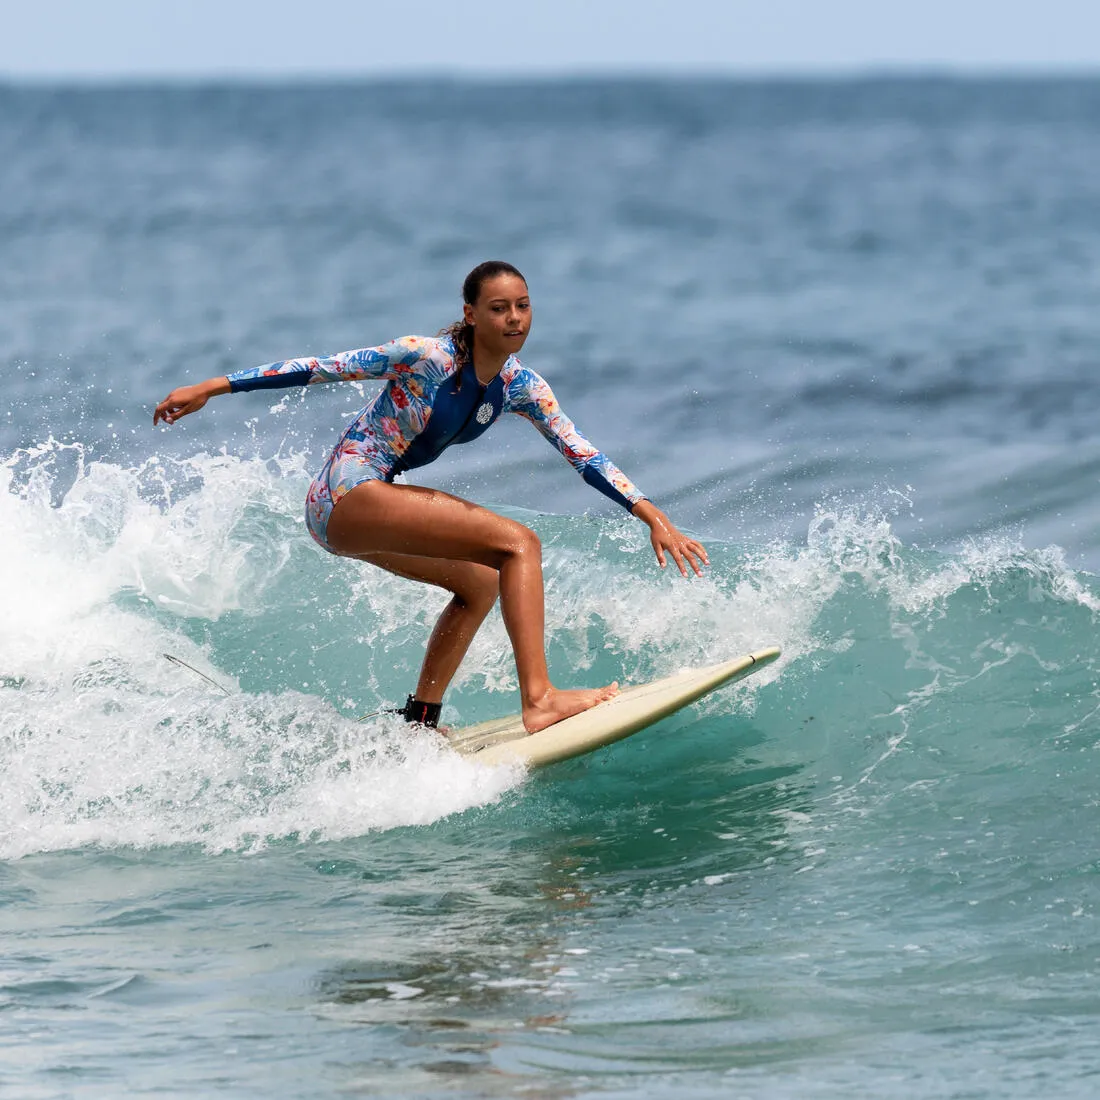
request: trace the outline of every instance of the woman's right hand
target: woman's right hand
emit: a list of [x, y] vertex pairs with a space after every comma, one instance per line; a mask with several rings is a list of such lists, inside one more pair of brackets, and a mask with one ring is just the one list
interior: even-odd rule
[[211, 396], [230, 392], [230, 386], [227, 377], [208, 380], [202, 383], [176, 388], [156, 406], [153, 419], [154, 426], [163, 420], [167, 424], [172, 424], [181, 417], [197, 411], [203, 407]]

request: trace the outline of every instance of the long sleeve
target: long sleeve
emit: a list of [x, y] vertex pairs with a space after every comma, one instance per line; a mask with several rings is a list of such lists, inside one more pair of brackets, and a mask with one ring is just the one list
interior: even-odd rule
[[309, 385], [322, 383], [370, 379], [394, 379], [412, 371], [415, 365], [436, 353], [439, 343], [432, 338], [407, 336], [382, 345], [344, 352], [325, 358], [298, 358], [246, 369], [229, 374], [228, 379], [233, 392]]
[[566, 459], [588, 484], [628, 510], [645, 498], [643, 493], [602, 453], [579, 433], [574, 423], [565, 415], [548, 384], [534, 372], [521, 367], [508, 386], [508, 410], [530, 420], [540, 432]]

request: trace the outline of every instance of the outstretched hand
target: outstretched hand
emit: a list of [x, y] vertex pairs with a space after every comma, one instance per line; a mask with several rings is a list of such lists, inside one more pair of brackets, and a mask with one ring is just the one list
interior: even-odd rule
[[633, 512], [651, 527], [651, 541], [658, 563], [662, 569], [667, 568], [667, 559], [670, 554], [682, 575], [687, 578], [689, 565], [697, 577], [702, 575], [702, 566], [709, 566], [709, 561], [705, 549], [698, 541], [685, 535], [676, 528], [664, 513], [647, 500], [643, 500], [634, 507]]
[[667, 553], [671, 555], [683, 577], [688, 577], [688, 564], [692, 568], [696, 576], [702, 576], [702, 566], [710, 564], [705, 551], [699, 542], [684, 535], [672, 525], [665, 527], [656, 524], [651, 530], [651, 540], [658, 562], [663, 570], [667, 565]]
[[229, 384], [226, 378], [208, 380], [202, 383], [176, 388], [163, 400], [156, 407], [153, 418], [154, 426], [162, 421], [169, 425], [184, 416], [197, 411], [205, 405], [211, 396], [221, 393], [229, 392]]

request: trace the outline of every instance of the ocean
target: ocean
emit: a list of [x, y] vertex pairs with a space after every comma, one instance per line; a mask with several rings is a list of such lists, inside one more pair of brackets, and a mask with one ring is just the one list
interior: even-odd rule
[[[448, 82], [0, 87], [0, 1053], [0, 1094], [27, 1100], [132, 1096], [191, 1097], [1073, 1098], [1095, 1096], [1100, 1069], [1100, 812], [1098, 808], [1100, 479], [1100, 80], [925, 78]], [[544, 542], [550, 672], [560, 686], [639, 681], [775, 644], [781, 661], [619, 745], [533, 775], [473, 764], [379, 710], [410, 691], [442, 594], [318, 550], [301, 520], [305, 489], [344, 424], [377, 388], [357, 383], [222, 397], [171, 429], [151, 427], [152, 408], [174, 386], [258, 364], [434, 333], [458, 316], [463, 275], [486, 257], [516, 263], [532, 287], [535, 326], [523, 353], [585, 433], [710, 552], [703, 580], [657, 569], [642, 525], [595, 493], [518, 417], [414, 475], [530, 524]], [[492, 613], [447, 698], [443, 721], [462, 725], [517, 710], [516, 677], [499, 612]]]

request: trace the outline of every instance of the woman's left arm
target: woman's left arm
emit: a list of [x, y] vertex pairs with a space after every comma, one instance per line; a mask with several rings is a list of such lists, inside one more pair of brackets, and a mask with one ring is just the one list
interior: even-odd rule
[[522, 368], [509, 385], [507, 400], [511, 410], [531, 421], [545, 438], [554, 445], [590, 485], [631, 512], [650, 527], [653, 548], [662, 570], [667, 564], [666, 554], [671, 554], [682, 575], [688, 577], [688, 564], [697, 576], [702, 576], [701, 565], [710, 565], [705, 550], [700, 543], [682, 534], [662, 511], [646, 498], [630, 480], [603, 454], [579, 433], [575, 425], [564, 413], [546, 381], [529, 368]]

